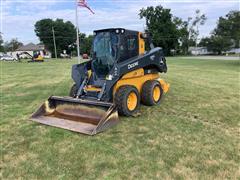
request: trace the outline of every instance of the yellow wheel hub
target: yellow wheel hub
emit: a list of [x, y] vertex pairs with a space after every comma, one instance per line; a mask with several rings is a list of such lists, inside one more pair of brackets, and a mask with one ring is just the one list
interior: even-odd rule
[[155, 86], [153, 90], [153, 98], [155, 102], [159, 101], [161, 94], [160, 87], [159, 86]]
[[128, 97], [127, 100], [127, 106], [130, 111], [132, 111], [136, 108], [138, 100], [137, 95], [133, 92], [131, 92]]

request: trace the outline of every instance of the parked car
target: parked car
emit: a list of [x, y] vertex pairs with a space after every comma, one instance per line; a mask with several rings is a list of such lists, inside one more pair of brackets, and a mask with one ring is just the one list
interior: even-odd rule
[[71, 56], [67, 54], [61, 53], [60, 56], [62, 58], [71, 58]]
[[0, 60], [11, 61], [16, 61], [17, 59], [9, 55], [5, 54], [1, 56], [0, 59]]

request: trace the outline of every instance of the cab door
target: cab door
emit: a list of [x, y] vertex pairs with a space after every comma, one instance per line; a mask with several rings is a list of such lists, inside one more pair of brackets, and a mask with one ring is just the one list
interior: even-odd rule
[[123, 39], [122, 37], [122, 42], [120, 46], [120, 55], [119, 62], [122, 62], [126, 60], [139, 55], [138, 38], [138, 34], [134, 35], [130, 34], [132, 35], [126, 35]]

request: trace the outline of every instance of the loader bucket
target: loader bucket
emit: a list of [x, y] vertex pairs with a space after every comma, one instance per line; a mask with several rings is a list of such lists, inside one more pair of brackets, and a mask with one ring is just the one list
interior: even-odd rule
[[98, 101], [93, 101], [78, 99], [77, 98], [65, 97], [52, 96], [31, 116], [31, 120], [47, 125], [53, 126], [85, 134], [92, 135], [96, 134], [105, 130], [109, 128], [118, 123], [118, 114], [115, 106], [111, 103], [102, 102]]

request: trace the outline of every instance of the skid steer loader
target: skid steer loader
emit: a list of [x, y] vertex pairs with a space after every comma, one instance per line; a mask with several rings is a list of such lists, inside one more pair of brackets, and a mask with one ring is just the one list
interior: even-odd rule
[[[163, 94], [167, 92], [170, 85], [160, 78], [159, 73], [166, 73], [167, 69], [166, 60], [163, 54], [162, 49], [158, 47], [154, 48], [148, 35], [146, 34], [121, 28], [113, 28], [94, 31], [94, 39], [92, 45], [92, 56], [90, 61], [80, 64], [72, 65], [72, 78], [75, 82], [70, 91], [70, 95], [66, 97], [51, 96], [31, 117], [32, 120], [43, 124], [58, 127], [85, 134], [92, 135], [96, 134], [105, 130], [119, 122], [118, 118], [118, 114], [126, 116], [131, 116], [135, 114], [139, 107], [140, 103], [150, 106], [159, 104]], [[151, 48], [147, 52], [145, 49], [145, 44], [149, 44]]]

